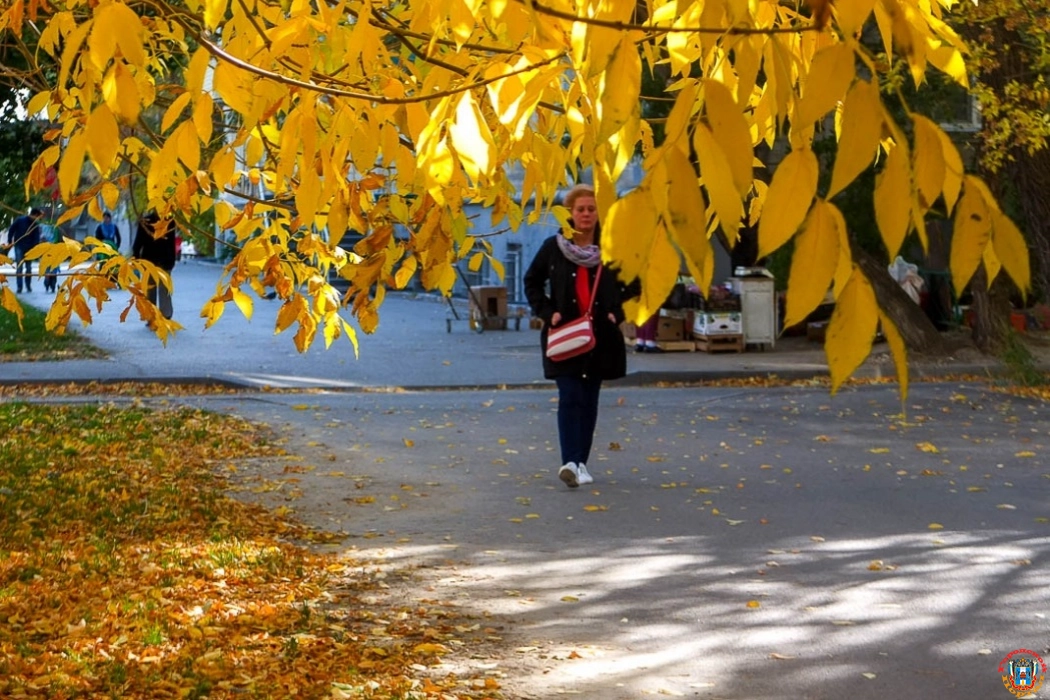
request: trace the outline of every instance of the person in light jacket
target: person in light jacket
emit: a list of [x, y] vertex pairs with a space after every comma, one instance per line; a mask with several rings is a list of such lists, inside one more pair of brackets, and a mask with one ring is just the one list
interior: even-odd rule
[[[619, 325], [624, 319], [622, 304], [624, 290], [615, 271], [601, 265], [600, 230], [593, 187], [577, 184], [564, 198], [564, 206], [569, 209], [571, 230], [562, 231], [544, 241], [524, 276], [525, 292], [533, 314], [544, 321], [541, 337], [544, 376], [557, 382], [559, 398], [557, 421], [562, 464], [557, 472], [559, 477], [570, 489], [594, 482], [587, 468], [597, 421], [600, 389], [603, 381], [626, 375], [626, 355], [624, 339]], [[555, 362], [546, 356], [548, 330], [579, 317], [588, 309], [594, 278], [600, 266], [602, 272], [592, 310], [596, 346], [586, 354]]]

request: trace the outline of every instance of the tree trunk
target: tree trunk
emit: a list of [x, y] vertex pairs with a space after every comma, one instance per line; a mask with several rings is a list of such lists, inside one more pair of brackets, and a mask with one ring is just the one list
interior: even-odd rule
[[1007, 179], [1013, 181], [1016, 186], [1022, 222], [1032, 255], [1032, 293], [1035, 298], [1046, 300], [1050, 299], [1050, 195], [1050, 147], [1032, 154], [1020, 154], [1008, 167], [1010, 173]]
[[971, 309], [973, 316], [972, 336], [976, 346], [982, 351], [989, 354], [998, 354], [1004, 347], [1010, 326], [1011, 307], [1010, 298], [1010, 284], [1000, 275], [993, 283], [989, 290], [987, 273], [982, 262], [970, 283], [973, 302]]
[[947, 341], [943, 338], [923, 311], [890, 275], [885, 264], [881, 262], [873, 255], [855, 245], [852, 251], [854, 259], [873, 286], [879, 306], [894, 323], [901, 335], [908, 350], [920, 354], [947, 354], [951, 350]]

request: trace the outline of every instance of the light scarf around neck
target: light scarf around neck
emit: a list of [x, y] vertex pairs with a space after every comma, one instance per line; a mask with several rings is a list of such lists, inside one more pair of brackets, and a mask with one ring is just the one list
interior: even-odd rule
[[585, 267], [590, 268], [596, 267], [601, 261], [601, 252], [599, 246], [592, 244], [584, 246], [578, 246], [560, 233], [557, 237], [558, 246], [565, 257], [574, 264]]

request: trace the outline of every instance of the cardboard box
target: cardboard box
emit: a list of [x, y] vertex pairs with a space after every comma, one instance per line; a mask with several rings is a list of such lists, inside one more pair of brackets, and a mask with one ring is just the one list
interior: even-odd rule
[[685, 319], [683, 318], [661, 316], [659, 319], [656, 336], [656, 341], [670, 341], [683, 340], [685, 337]]
[[709, 312], [697, 310], [694, 315], [694, 319], [692, 331], [694, 336], [708, 336], [742, 334], [742, 320], [740, 312]]
[[469, 295], [469, 305], [472, 319], [479, 316], [482, 320], [482, 325], [485, 330], [506, 330], [507, 304], [507, 288], [500, 286], [475, 286]]

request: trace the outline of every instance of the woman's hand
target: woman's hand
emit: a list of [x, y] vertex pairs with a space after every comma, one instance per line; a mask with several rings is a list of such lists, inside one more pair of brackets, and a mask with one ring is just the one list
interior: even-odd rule
[[551, 318], [551, 327], [555, 327], [555, 326], [559, 325], [562, 318], [560, 312], [555, 312]]
[[610, 312], [608, 315], [608, 318], [611, 323], [615, 325], [616, 323], [616, 319], [614, 314]]

